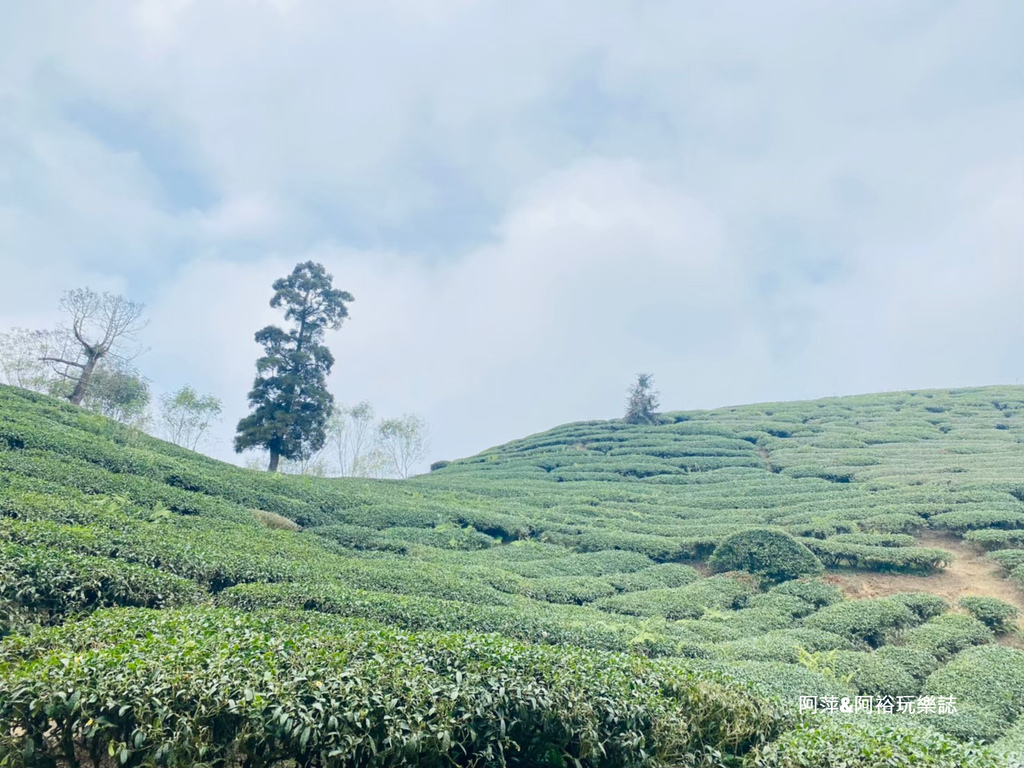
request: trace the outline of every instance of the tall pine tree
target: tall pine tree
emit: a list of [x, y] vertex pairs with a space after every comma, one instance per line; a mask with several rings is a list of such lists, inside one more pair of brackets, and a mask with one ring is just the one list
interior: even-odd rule
[[325, 428], [333, 406], [333, 397], [326, 388], [326, 381], [335, 360], [324, 342], [325, 329], [337, 330], [348, 315], [346, 303], [354, 300], [349, 293], [333, 288], [332, 279], [322, 265], [310, 261], [296, 265], [291, 275], [274, 282], [270, 306], [285, 309], [285, 319], [293, 324], [287, 331], [275, 326], [267, 326], [256, 333], [254, 339], [264, 347], [265, 354], [256, 361], [257, 376], [248, 397], [252, 412], [238, 423], [234, 446], [237, 453], [253, 447], [266, 449], [270, 455], [268, 471], [276, 471], [281, 457], [291, 460], [303, 460], [323, 447], [326, 436]]

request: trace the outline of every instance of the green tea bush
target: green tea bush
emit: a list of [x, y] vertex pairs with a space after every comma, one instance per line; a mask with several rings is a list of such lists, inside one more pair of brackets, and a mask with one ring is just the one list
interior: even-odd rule
[[767, 592], [753, 595], [745, 603], [743, 608], [747, 611], [762, 611], [784, 617], [789, 620], [803, 617], [814, 612], [815, 608], [812, 604], [796, 596], [773, 592]]
[[633, 552], [612, 550], [565, 555], [558, 557], [530, 560], [520, 562], [502, 563], [503, 567], [529, 578], [541, 578], [565, 576], [580, 577], [592, 576], [597, 577], [613, 574], [626, 574], [641, 571], [654, 565], [653, 561], [644, 555]]
[[1009, 572], [1024, 564], [1024, 549], [1004, 549], [991, 552], [987, 555], [987, 559], [991, 560], [997, 563], [1005, 570]]
[[947, 601], [939, 595], [925, 592], [917, 592], [915, 593], [898, 593], [888, 598], [909, 608], [918, 618], [922, 622], [945, 613], [950, 607]]
[[1001, 754], [1005, 761], [1005, 768], [1024, 768], [1024, 718], [1019, 718], [992, 746], [993, 750]]
[[879, 647], [897, 631], [918, 623], [916, 615], [904, 605], [897, 601], [886, 598], [879, 598], [856, 601], [842, 602], [824, 608], [804, 619], [804, 627], [833, 632], [854, 640], [866, 643], [872, 647]]
[[792, 716], [798, 715], [799, 697], [804, 696], [824, 696], [851, 697], [855, 695], [851, 688], [836, 678], [823, 675], [799, 665], [770, 661], [732, 661], [715, 659], [711, 660], [695, 660], [687, 662], [687, 666], [697, 671], [712, 670], [724, 673], [730, 678], [748, 686], [758, 695], [773, 700], [780, 709]]
[[964, 534], [963, 539], [968, 542], [976, 544], [987, 550], [995, 550], [1007, 548], [1019, 549], [1024, 547], [1024, 530], [983, 529], [970, 531]]
[[718, 572], [740, 570], [755, 574], [773, 582], [780, 582], [823, 571], [821, 563], [811, 551], [784, 532], [768, 529], [754, 529], [733, 534], [722, 541], [715, 550], [708, 562], [712, 569]]
[[727, 609], [739, 608], [754, 591], [752, 586], [740, 580], [724, 576], [698, 580], [690, 585], [677, 588], [651, 590], [640, 592], [625, 593], [596, 601], [593, 605], [601, 610], [633, 616], [661, 616], [670, 620], [692, 618], [699, 618], [710, 608]]
[[898, 663], [875, 652], [839, 651], [830, 655], [828, 663], [836, 676], [851, 686], [858, 694], [876, 696], [916, 696], [921, 687], [921, 682], [913, 677]]
[[797, 664], [801, 657], [801, 650], [809, 652], [828, 651], [836, 649], [855, 650], [855, 644], [845, 637], [829, 632], [804, 628], [795, 628], [772, 631], [764, 634], [718, 644], [714, 649], [718, 657], [729, 660], [774, 661]]
[[640, 631], [640, 625], [624, 618], [617, 620], [605, 613], [522, 600], [509, 606], [479, 604], [349, 589], [336, 585], [317, 583], [291, 583], [287, 584], [245, 584], [228, 589], [217, 596], [220, 604], [247, 611], [259, 611], [276, 608], [291, 608], [370, 620], [415, 631], [427, 630], [492, 632], [534, 643], [559, 645], [564, 644], [615, 651], [630, 650], [630, 642]]
[[877, 657], [898, 665], [919, 683], [923, 682], [939, 665], [938, 659], [932, 654], [922, 649], [890, 645], [885, 645], [873, 652]]
[[629, 592], [663, 588], [673, 588], [687, 585], [699, 579], [700, 575], [693, 567], [678, 563], [661, 563], [638, 571], [610, 575], [605, 579], [614, 587], [621, 592]]
[[1024, 651], [997, 645], [986, 645], [963, 650], [951, 659], [945, 666], [931, 674], [924, 683], [923, 693], [939, 696], [955, 696], [957, 700], [991, 711], [1007, 726], [1024, 713]]
[[814, 579], [800, 579], [785, 582], [771, 588], [771, 592], [798, 597], [818, 609], [840, 602], [843, 598], [842, 592], [837, 586]]
[[970, 616], [949, 613], [938, 616], [917, 627], [908, 630], [901, 635], [900, 640], [903, 645], [928, 651], [941, 660], [945, 660], [961, 651], [974, 645], [982, 645], [993, 641], [993, 632], [981, 622]]
[[916, 514], [905, 512], [895, 512], [877, 516], [872, 516], [859, 520], [859, 526], [864, 532], [884, 533], [906, 533], [920, 528], [927, 522]]
[[1015, 582], [1020, 589], [1024, 590], [1024, 565], [1018, 565], [1010, 573], [1008, 577], [1011, 581]]
[[862, 719], [846, 721], [828, 716], [819, 716], [790, 731], [760, 751], [752, 763], [758, 768], [905, 768], [1004, 768], [1000, 754], [994, 750], [973, 744], [962, 744], [934, 730], [902, 722], [896, 717]]
[[[738, 686], [670, 664], [656, 664], [634, 657], [526, 645], [495, 636], [409, 634], [393, 630], [362, 628], [336, 619], [305, 623], [274, 615], [239, 617], [221, 611], [199, 612], [148, 614], [148, 623], [116, 612], [102, 614], [62, 639], [66, 648], [0, 670], [0, 761], [29, 758], [32, 764], [77, 763], [80, 756], [110, 754], [123, 765], [220, 763], [227, 761], [266, 767], [284, 761], [305, 765], [387, 765], [604, 766], [615, 768], [648, 764], [692, 764], [707, 744], [725, 756], [741, 754], [777, 730], [779, 722], [771, 707]], [[76, 655], [69, 664], [66, 647], [77, 645]]]
[[614, 594], [618, 591], [607, 580], [590, 577], [553, 577], [549, 578], [526, 580], [524, 587], [524, 594], [534, 599], [553, 603], [574, 604], [582, 605]]
[[803, 543], [826, 565], [830, 567], [847, 566], [884, 572], [892, 571], [918, 573], [930, 573], [948, 565], [953, 559], [952, 554], [942, 549], [906, 546], [873, 546], [838, 540], [838, 536], [822, 541], [814, 539], [804, 539]]
[[895, 533], [848, 533], [831, 536], [828, 540], [835, 543], [887, 547], [909, 547], [916, 546], [917, 541], [913, 536]]
[[17, 605], [34, 620], [44, 624], [62, 620], [68, 615], [110, 606], [164, 607], [200, 602], [205, 592], [194, 582], [149, 568], [106, 558], [85, 556], [65, 552], [0, 543], [0, 599], [13, 605], [7, 613], [14, 613]]
[[983, 623], [999, 635], [1012, 631], [1016, 626], [1016, 622], [1019, 612], [1015, 606], [995, 598], [987, 597], [964, 597], [959, 601], [959, 605], [975, 618]]
[[1024, 528], [1024, 512], [1015, 509], [999, 510], [991, 510], [965, 509], [935, 515], [928, 520], [933, 527], [946, 529], [958, 533], [962, 533], [969, 530], [986, 529], [1017, 529]]

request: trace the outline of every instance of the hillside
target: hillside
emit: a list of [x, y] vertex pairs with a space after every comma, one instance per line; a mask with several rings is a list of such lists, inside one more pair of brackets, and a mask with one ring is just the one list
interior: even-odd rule
[[[1024, 745], [1024, 655], [1018, 609], [1024, 609], [1024, 387], [997, 387], [895, 393], [665, 414], [651, 427], [604, 421], [569, 424], [454, 461], [406, 482], [269, 475], [216, 462], [47, 397], [0, 386], [0, 637], [0, 765], [439, 765], [600, 766], [666, 765], [863, 766], [888, 749], [893, 765], [1005, 766]], [[813, 714], [798, 711], [798, 697], [955, 697], [956, 712]]]

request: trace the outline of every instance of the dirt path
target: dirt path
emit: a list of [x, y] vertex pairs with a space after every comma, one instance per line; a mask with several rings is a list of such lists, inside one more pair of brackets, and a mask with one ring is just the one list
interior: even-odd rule
[[[941, 548], [953, 553], [957, 557], [946, 569], [929, 576], [917, 576], [905, 574], [889, 574], [861, 571], [835, 571], [828, 574], [825, 580], [838, 585], [849, 599], [880, 597], [901, 592], [927, 592], [941, 596], [955, 607], [961, 597], [970, 596], [994, 597], [1017, 606], [1024, 615], [1024, 593], [1002, 577], [1000, 567], [984, 558], [985, 553], [978, 551], [952, 536], [927, 532], [918, 538], [922, 546]], [[1010, 638], [1003, 641], [1019, 648], [1022, 644], [1020, 638]], [[1024, 628], [1024, 618], [1017, 623]]]

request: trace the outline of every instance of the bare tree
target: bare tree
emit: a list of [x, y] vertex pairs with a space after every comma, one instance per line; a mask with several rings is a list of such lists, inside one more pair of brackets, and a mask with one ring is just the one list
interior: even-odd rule
[[213, 422], [218, 420], [222, 412], [222, 402], [212, 395], [199, 395], [193, 387], [186, 385], [175, 392], [162, 395], [160, 399], [160, 411], [163, 434], [169, 441], [193, 451], [197, 449], [204, 435]]
[[411, 414], [407, 414], [399, 418], [388, 419], [381, 422], [378, 431], [381, 452], [385, 458], [392, 474], [403, 479], [408, 478], [416, 465], [425, 458], [427, 447], [426, 425], [421, 417]]
[[51, 348], [41, 359], [51, 365], [58, 376], [75, 384], [68, 398], [74, 405], [80, 405], [85, 397], [91, 377], [100, 361], [108, 357], [127, 362], [138, 356], [144, 350], [132, 344], [137, 333], [147, 325], [141, 317], [145, 305], [106, 292], [98, 294], [87, 287], [68, 291], [61, 298], [60, 307], [71, 319], [70, 326], [54, 338]]

